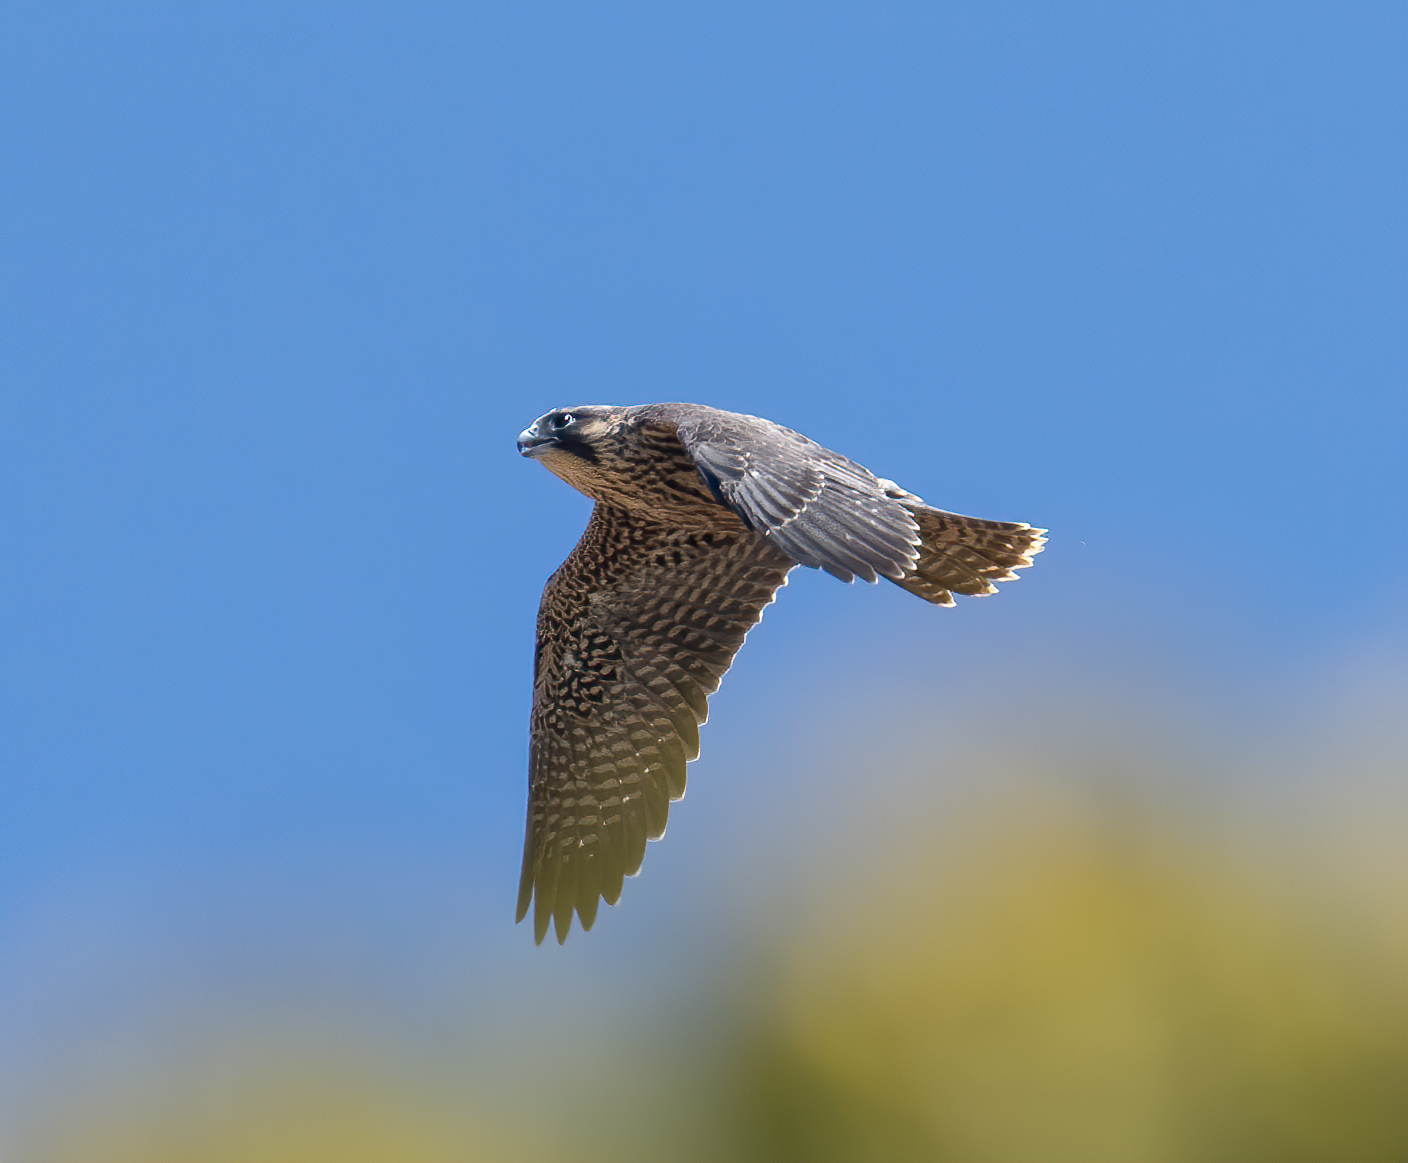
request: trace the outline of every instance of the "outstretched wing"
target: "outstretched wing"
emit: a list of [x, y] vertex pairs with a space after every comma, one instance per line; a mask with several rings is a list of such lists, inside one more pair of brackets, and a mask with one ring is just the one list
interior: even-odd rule
[[858, 576], [872, 583], [880, 576], [899, 581], [918, 560], [919, 526], [904, 505], [886, 494], [884, 484], [865, 468], [799, 434], [769, 421], [697, 407], [680, 410], [677, 433], [716, 498], [742, 518], [747, 524], [802, 565], [823, 569], [847, 583]]
[[535, 899], [535, 939], [540, 942], [553, 922], [559, 942], [565, 940], [575, 908], [584, 929], [591, 929], [602, 896], [612, 905], [619, 899], [623, 877], [639, 871], [647, 842], [664, 834], [669, 802], [685, 794], [685, 764], [698, 754], [698, 726], [707, 718], [707, 696], [715, 691], [744, 638], [796, 562], [730, 518], [719, 528], [667, 528], [599, 503], [579, 544], [547, 584], [540, 607], [530, 745], [530, 796], [517, 919], [522, 920]]

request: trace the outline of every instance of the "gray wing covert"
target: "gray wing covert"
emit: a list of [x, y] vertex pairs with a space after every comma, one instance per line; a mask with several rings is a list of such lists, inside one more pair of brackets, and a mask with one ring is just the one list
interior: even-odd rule
[[540, 608], [530, 744], [530, 791], [518, 919], [534, 904], [536, 941], [542, 940], [551, 922], [564, 941], [575, 909], [585, 930], [592, 927], [601, 897], [615, 904], [625, 877], [639, 871], [647, 841], [664, 833], [669, 802], [685, 794], [685, 764], [698, 754], [698, 726], [707, 718], [707, 700], [794, 562], [745, 528], [665, 528], [599, 503], [579, 544], [546, 586]]
[[795, 432], [765, 420], [694, 407], [678, 419], [678, 436], [717, 499], [741, 517], [748, 525], [802, 565], [823, 569], [847, 583], [858, 577], [873, 583], [879, 575], [898, 581], [914, 566], [921, 532], [905, 506], [886, 494], [885, 485], [865, 468]]

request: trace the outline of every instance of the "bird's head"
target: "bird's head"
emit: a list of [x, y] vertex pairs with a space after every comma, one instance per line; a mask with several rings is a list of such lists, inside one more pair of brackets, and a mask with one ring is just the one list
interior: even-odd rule
[[530, 458], [547, 460], [555, 454], [573, 456], [591, 463], [598, 461], [598, 444], [613, 433], [616, 419], [623, 409], [602, 405], [584, 405], [572, 408], [555, 409], [540, 417], [519, 435], [518, 448], [521, 454]]
[[543, 415], [518, 436], [518, 449], [522, 455], [539, 461], [553, 473], [589, 496], [597, 496], [602, 482], [618, 469], [621, 456], [622, 422], [627, 408], [605, 405], [584, 405], [575, 407], [556, 409]]

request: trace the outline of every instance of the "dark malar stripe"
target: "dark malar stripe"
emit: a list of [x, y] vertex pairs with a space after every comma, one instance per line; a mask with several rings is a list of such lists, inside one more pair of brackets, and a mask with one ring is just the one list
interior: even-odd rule
[[599, 456], [595, 449], [584, 441], [568, 436], [557, 438], [558, 447], [588, 463], [595, 464], [599, 463]]

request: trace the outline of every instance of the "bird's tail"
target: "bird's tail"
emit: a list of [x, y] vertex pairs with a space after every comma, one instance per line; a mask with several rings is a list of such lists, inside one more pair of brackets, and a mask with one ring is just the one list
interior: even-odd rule
[[1044, 548], [1046, 530], [1024, 524], [979, 519], [933, 509], [907, 494], [902, 501], [918, 523], [922, 539], [916, 564], [896, 584], [930, 602], [945, 606], [954, 606], [953, 593], [978, 596], [996, 592], [995, 581], [1018, 580], [1014, 570], [1032, 565], [1032, 558]]

